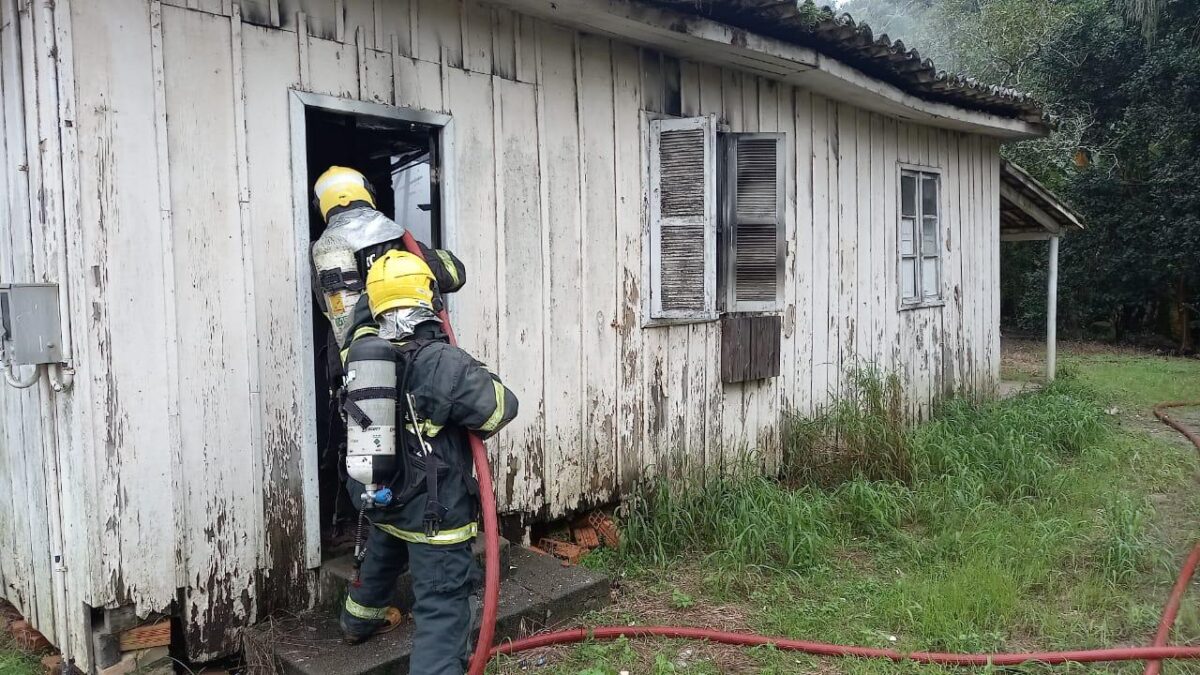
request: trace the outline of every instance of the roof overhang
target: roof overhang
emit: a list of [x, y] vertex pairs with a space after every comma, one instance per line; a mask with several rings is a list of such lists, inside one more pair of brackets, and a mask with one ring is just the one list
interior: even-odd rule
[[1044, 240], [1085, 229], [1082, 218], [1064, 202], [1019, 166], [1001, 159], [1000, 179], [1000, 233], [1002, 241]]
[[1010, 139], [1041, 137], [1047, 134], [1046, 126], [1020, 119], [920, 98], [813, 49], [735, 27], [701, 16], [682, 13], [629, 0], [488, 0], [493, 3], [585, 32], [603, 35], [649, 47], [686, 59], [718, 64], [796, 85], [864, 109], [923, 124]]

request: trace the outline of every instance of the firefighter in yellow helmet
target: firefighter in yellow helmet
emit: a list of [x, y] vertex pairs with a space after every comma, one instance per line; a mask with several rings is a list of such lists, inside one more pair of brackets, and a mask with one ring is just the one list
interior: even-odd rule
[[[468, 433], [490, 436], [516, 417], [518, 404], [515, 395], [490, 371], [464, 351], [449, 344], [434, 310], [434, 273], [419, 257], [406, 252], [388, 251], [371, 266], [366, 283], [367, 304], [379, 334], [359, 334], [350, 344], [346, 367], [349, 392], [344, 407], [354, 429], [373, 441], [349, 449], [357, 468], [349, 468], [349, 493], [359, 495], [372, 526], [357, 581], [348, 591], [339, 622], [346, 640], [355, 644], [395, 625], [399, 614], [390, 604], [397, 577], [408, 564], [413, 580], [415, 633], [409, 671], [426, 675], [460, 675], [466, 669], [471, 621], [470, 598], [480, 576], [470, 547], [477, 530], [479, 488], [473, 476]], [[394, 458], [386, 455], [387, 438], [379, 439], [379, 428], [394, 429]], [[373, 419], [366, 408], [378, 411]]]
[[[327, 226], [321, 237], [312, 246], [315, 288], [322, 311], [329, 320], [339, 350], [344, 349], [351, 336], [348, 332], [367, 271], [375, 260], [388, 251], [404, 249], [401, 239], [405, 231], [404, 227], [377, 210], [374, 188], [364, 175], [355, 169], [341, 166], [330, 166], [314, 183], [314, 202]], [[431, 263], [431, 268], [436, 278], [435, 306], [440, 306], [439, 293], [452, 293], [465, 284], [465, 272], [459, 260], [448, 251], [428, 248], [421, 244], [422, 253]]]

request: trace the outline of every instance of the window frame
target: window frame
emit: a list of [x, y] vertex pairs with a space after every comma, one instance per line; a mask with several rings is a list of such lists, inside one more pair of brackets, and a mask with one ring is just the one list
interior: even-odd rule
[[[896, 247], [894, 258], [896, 266], [895, 277], [898, 311], [927, 308], [937, 308], [946, 305], [944, 266], [946, 234], [944, 229], [946, 206], [944, 173], [941, 167], [899, 162], [896, 173], [896, 220], [892, 225], [896, 233]], [[921, 181], [924, 176], [935, 176], [937, 186], [937, 239], [935, 243], [937, 266], [937, 295], [932, 297], [925, 294], [923, 267], [927, 256], [923, 250], [923, 214], [921, 194]], [[901, 245], [904, 219], [903, 182], [906, 174], [915, 174], [917, 183], [915, 198], [916, 213], [913, 217], [914, 225], [914, 255], [907, 256], [902, 253]], [[915, 258], [915, 275], [918, 293], [915, 297], [906, 298], [904, 285], [903, 260], [908, 257]]]
[[[640, 127], [644, 156], [641, 167], [643, 174], [643, 252], [642, 259], [643, 317], [640, 323], [642, 328], [709, 323], [719, 320], [717, 257], [719, 220], [718, 187], [716, 183], [716, 166], [720, 163], [719, 146], [721, 127], [715, 114], [682, 116], [643, 110], [640, 116]], [[705, 275], [711, 282], [709, 300], [711, 304], [705, 311], [690, 313], [661, 309], [661, 278], [657, 275], [662, 261], [657, 259], [661, 233], [655, 230], [656, 215], [661, 205], [656, 198], [653, 156], [658, 143], [653, 130], [653, 122], [692, 120], [707, 119], [712, 126], [714, 135], [712, 150], [706, 157], [706, 182], [712, 189], [712, 198], [709, 202], [711, 214], [711, 231], [706, 233]]]
[[[717, 280], [720, 314], [755, 313], [778, 314], [784, 310], [788, 243], [786, 238], [787, 222], [786, 210], [788, 161], [786, 152], [788, 140], [786, 131], [735, 132], [718, 130], [719, 153], [717, 182], [718, 200], [718, 247], [717, 254], [719, 271]], [[737, 147], [739, 140], [773, 139], [777, 144], [776, 166], [776, 298], [772, 301], [738, 301], [736, 284], [737, 272], [736, 254], [738, 221], [736, 209], [737, 193]]]

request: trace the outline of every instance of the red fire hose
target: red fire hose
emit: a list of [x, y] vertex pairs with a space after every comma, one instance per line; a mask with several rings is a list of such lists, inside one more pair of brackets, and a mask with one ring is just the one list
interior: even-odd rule
[[[490, 657], [559, 644], [575, 643], [590, 640], [612, 640], [620, 638], [655, 637], [691, 639], [745, 646], [771, 645], [780, 650], [797, 651], [819, 656], [872, 658], [956, 666], [1007, 666], [1033, 662], [1050, 664], [1128, 661], [1149, 661], [1144, 675], [1157, 675], [1162, 659], [1200, 659], [1200, 647], [1165, 647], [1183, 595], [1200, 560], [1199, 542], [1180, 575], [1167, 605], [1153, 646], [1052, 652], [969, 654], [911, 652], [840, 645], [701, 628], [656, 626], [639, 627], [621, 626], [581, 628], [541, 634], [492, 646], [498, 608], [499, 586], [499, 540], [496, 504], [487, 452], [479, 438], [471, 434], [471, 449], [480, 489], [485, 545], [485, 577], [482, 624], [469, 670], [470, 675], [483, 675]], [[1158, 417], [1187, 436], [1200, 450], [1200, 437], [1161, 412], [1161, 408], [1200, 403], [1164, 403], [1154, 409]], [[445, 311], [440, 316], [451, 344], [458, 344]], [[404, 242], [407, 249], [420, 256], [421, 252], [411, 234], [405, 233]]]
[[[1166, 645], [1177, 616], [1182, 599], [1200, 562], [1200, 542], [1198, 542], [1185, 562], [1166, 605], [1153, 643], [1155, 647]], [[1165, 411], [1166, 408], [1191, 406], [1200, 406], [1200, 401], [1166, 402], [1154, 406], [1154, 414], [1158, 419], [1181, 433], [1200, 450], [1200, 435], [1169, 416]], [[1159, 675], [1162, 665], [1160, 660], [1148, 661], [1143, 675]]]
[[[493, 484], [486, 450], [481, 440], [473, 434], [468, 434], [474, 464], [479, 485], [485, 537], [485, 566], [482, 620], [474, 654], [471, 660], [470, 673], [477, 675], [482, 675], [489, 660], [497, 617], [500, 581], [499, 564], [499, 543], [497, 509]], [[443, 309], [439, 314], [450, 344], [457, 345], [457, 340], [447, 313]], [[408, 251], [424, 259], [420, 248], [411, 234], [407, 230], [403, 236], [403, 243]]]

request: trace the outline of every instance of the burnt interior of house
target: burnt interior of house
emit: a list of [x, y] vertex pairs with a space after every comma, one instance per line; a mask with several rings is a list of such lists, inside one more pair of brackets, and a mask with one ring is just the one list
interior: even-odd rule
[[[413, 233], [418, 240], [435, 247], [441, 244], [438, 174], [439, 152], [437, 127], [397, 119], [311, 108], [306, 109], [307, 186], [312, 186], [320, 175], [331, 165], [351, 167], [363, 173], [374, 186], [378, 209]], [[325, 559], [339, 556], [351, 550], [357, 514], [344, 488], [345, 427], [333, 393], [340, 382], [340, 360], [333, 334], [313, 295], [312, 325], [316, 423], [319, 459], [319, 482], [322, 549]], [[310, 242], [320, 237], [326, 225], [315, 203], [309, 202]]]

